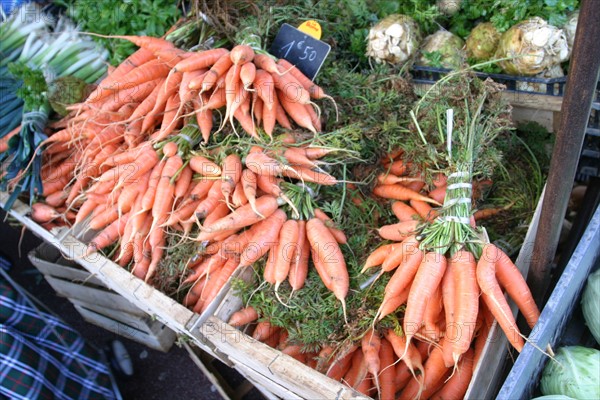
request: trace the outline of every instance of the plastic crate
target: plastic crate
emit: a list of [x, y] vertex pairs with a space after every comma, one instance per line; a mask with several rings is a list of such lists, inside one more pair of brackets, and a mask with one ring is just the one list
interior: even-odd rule
[[[475, 75], [483, 79], [490, 78], [497, 82], [506, 86], [506, 90], [518, 93], [535, 94], [553, 96], [563, 96], [564, 92], [565, 84], [567, 80], [567, 76], [556, 78], [544, 78], [517, 76], [502, 74], [492, 74], [480, 72], [475, 72]], [[452, 70], [448, 69], [414, 65], [412, 69], [413, 81], [420, 84], [432, 84]]]

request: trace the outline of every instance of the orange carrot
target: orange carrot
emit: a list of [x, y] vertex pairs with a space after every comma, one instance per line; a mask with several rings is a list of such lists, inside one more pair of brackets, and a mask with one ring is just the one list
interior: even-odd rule
[[124, 233], [125, 227], [129, 217], [129, 213], [122, 216], [122, 217], [117, 219], [110, 224], [97, 234], [88, 245], [86, 251], [86, 256], [98, 251], [116, 242], [119, 238]]
[[294, 99], [283, 93], [278, 91], [278, 98], [279, 102], [285, 111], [292, 119], [299, 126], [308, 129], [316, 135], [317, 131], [313, 124], [312, 120], [311, 115], [304, 106], [304, 104], [298, 102]]
[[447, 189], [446, 185], [444, 185], [435, 188], [428, 193], [428, 196], [433, 199], [439, 203], [443, 203], [446, 195], [446, 189]]
[[382, 264], [386, 258], [389, 253], [397, 244], [394, 243], [385, 245], [379, 247], [375, 250], [368, 256], [362, 269], [360, 273], [364, 273], [368, 269]]
[[382, 271], [386, 272], [390, 271], [407, 262], [409, 258], [413, 253], [420, 252], [419, 247], [419, 242], [413, 234], [405, 239], [402, 243], [396, 243], [390, 250], [382, 264]]
[[530, 328], [533, 328], [540, 316], [540, 312], [533, 298], [530, 290], [523, 276], [516, 266], [504, 252], [498, 249], [498, 258], [496, 264], [496, 276], [500, 284], [512, 299], [514, 300]]
[[346, 373], [343, 378], [344, 383], [348, 386], [353, 388], [357, 388], [359, 384], [363, 381], [367, 373], [367, 366], [365, 362], [363, 352], [361, 351], [355, 351], [353, 355], [350, 369]]
[[446, 367], [451, 367], [455, 364], [452, 355], [452, 346], [455, 341], [457, 341], [458, 330], [455, 323], [456, 301], [455, 270], [457, 267], [457, 263], [453, 262], [452, 259], [447, 263], [447, 267], [441, 282], [442, 298], [444, 308], [446, 328], [444, 346], [446, 347], [443, 352], [444, 356], [444, 360]]
[[407, 221], [394, 224], [381, 226], [378, 230], [379, 235], [384, 239], [396, 241], [402, 241], [414, 234], [417, 227], [420, 221], [411, 220], [413, 221]]
[[232, 197], [231, 201], [233, 208], [237, 208], [247, 203], [248, 203], [248, 199], [246, 197], [243, 190], [243, 186], [241, 182], [241, 181], [237, 183], [237, 184], [231, 197]]
[[[397, 334], [391, 329], [389, 329], [384, 332], [385, 338], [389, 341], [398, 357], [405, 362], [415, 379], [421, 381], [424, 370], [422, 362], [422, 358], [419, 352], [416, 348], [413, 343], [410, 343], [410, 339], [407, 335], [403, 336]], [[415, 370], [420, 372], [418, 379]]]
[[36, 202], [31, 205], [30, 217], [36, 222], [40, 223], [44, 223], [49, 222], [60, 217], [61, 215], [55, 208], [47, 204]]
[[395, 400], [395, 395], [396, 391], [395, 380], [394, 355], [393, 349], [390, 343], [385, 338], [381, 338], [381, 342], [379, 355], [381, 371], [378, 377], [380, 383], [379, 392], [379, 400]]
[[322, 221], [317, 218], [312, 218], [306, 223], [307, 237], [311, 246], [312, 251], [321, 262], [325, 265], [327, 274], [331, 280], [332, 290], [337, 299], [341, 301], [344, 317], [346, 321], [346, 305], [345, 300], [349, 287], [349, 277], [344, 257], [334, 237]]
[[256, 75], [256, 67], [254, 63], [248, 62], [243, 64], [240, 71], [240, 79], [242, 83], [245, 90], [249, 90], [253, 83]]
[[186, 72], [206, 68], [213, 65], [217, 60], [225, 54], [229, 54], [228, 50], [221, 48], [217, 48], [196, 53], [189, 57], [181, 61], [175, 65], [171, 71], [174, 73], [177, 72]]
[[371, 328], [366, 332], [361, 341], [361, 347], [367, 371], [373, 375], [375, 381], [375, 385], [378, 392], [380, 389], [379, 375], [381, 368], [380, 352], [381, 346], [381, 340], [378, 333]]
[[256, 205], [256, 201], [257, 181], [256, 175], [249, 169], [243, 169], [241, 177], [241, 181], [243, 192], [251, 208], [257, 213]]
[[256, 340], [261, 341], [265, 340], [274, 334], [278, 328], [272, 325], [269, 321], [263, 320], [264, 321], [259, 321], [254, 330], [251, 336]]
[[470, 348], [464, 355], [458, 363], [457, 370], [441, 388], [430, 397], [433, 400], [458, 399], [463, 398], [471, 381], [474, 366], [473, 359], [473, 352]]
[[434, 200], [426, 196], [420, 194], [402, 185], [398, 184], [392, 185], [381, 185], [377, 186], [373, 189], [373, 193], [378, 196], [383, 198], [408, 201], [411, 200], [419, 200], [441, 206], [441, 204]]
[[317, 208], [314, 211], [314, 215], [318, 218], [323, 221], [328, 228], [339, 244], [347, 244], [347, 239], [345, 234], [342, 230], [335, 228], [334, 224], [330, 217], [321, 210]]
[[200, 155], [194, 155], [189, 160], [189, 165], [191, 169], [195, 172], [204, 176], [215, 177], [220, 177], [222, 173], [221, 168], [216, 164], [205, 157]]
[[225, 53], [214, 63], [208, 72], [203, 78], [204, 79], [198, 81], [192, 80], [188, 86], [191, 89], [201, 89], [201, 93], [207, 92], [213, 88], [217, 81], [220, 77], [225, 75], [233, 63], [228, 53]]
[[204, 304], [202, 308], [201, 312], [205, 312], [210, 304], [211, 304], [221, 290], [223, 288], [238, 266], [238, 261], [234, 258], [229, 259], [218, 273], [218, 275], [215, 280], [211, 284], [208, 290], [204, 299]]
[[423, 318], [426, 306], [432, 297], [436, 289], [440, 284], [446, 268], [446, 257], [434, 252], [429, 252], [424, 255], [421, 263], [414, 278], [409, 295], [405, 312], [403, 324], [403, 329], [406, 336], [407, 346], [412, 338], [421, 328], [423, 324]]
[[417, 212], [424, 221], [432, 222], [437, 216], [438, 212], [432, 208], [429, 204], [420, 200], [410, 200], [410, 204]]
[[233, 313], [229, 319], [228, 324], [237, 327], [245, 325], [250, 323], [258, 319], [258, 314], [256, 310], [251, 305], [241, 309]]
[[503, 294], [496, 276], [496, 266], [498, 262], [500, 250], [492, 244], [488, 244], [484, 246], [482, 254], [477, 264], [476, 274], [478, 283], [482, 293], [482, 298], [504, 332], [511, 344], [520, 352], [524, 345], [524, 341], [516, 324], [515, 319]]
[[405, 399], [423, 398], [425, 399], [430, 397], [439, 387], [450, 373], [448, 368], [444, 365], [442, 351], [437, 347], [435, 347], [425, 362], [423, 369], [422, 379], [418, 381], [416, 380], [411, 380], [400, 393], [398, 397]]
[[249, 204], [243, 206], [239, 208], [233, 213], [216, 221], [208, 226], [204, 226], [197, 239], [198, 241], [209, 240], [222, 231], [236, 229], [240, 229], [258, 222], [274, 213], [279, 207], [276, 197], [265, 195], [257, 199], [256, 206], [262, 217], [253, 211]]
[[331, 363], [325, 375], [337, 381], [340, 381], [351, 367], [354, 353], [359, 352], [356, 345], [351, 345], [345, 349], [341, 352], [336, 357]]
[[230, 198], [235, 188], [241, 177], [242, 173], [242, 165], [240, 157], [236, 154], [230, 154], [223, 160], [222, 169], [221, 167], [222, 173], [221, 191], [226, 202], [229, 207], [230, 205]]
[[457, 330], [456, 339], [452, 344], [452, 354], [455, 366], [459, 359], [470, 347], [474, 333], [478, 313], [479, 297], [479, 288], [477, 284], [476, 271], [476, 261], [472, 254], [468, 251], [460, 250], [455, 253], [449, 261], [449, 263], [454, 264], [453, 269], [455, 292], [454, 325]]
[[251, 265], [259, 259], [265, 254], [274, 246], [278, 239], [280, 230], [287, 217], [283, 210], [277, 209], [271, 216], [266, 218], [261, 224], [261, 231], [256, 233], [250, 240], [249, 244], [242, 252], [241, 257], [240, 266], [247, 266]]
[[292, 127], [291, 123], [289, 120], [282, 105], [278, 98], [278, 93], [275, 93], [273, 100], [274, 105], [273, 110], [274, 108], [276, 122], [284, 128], [291, 131]]
[[306, 221], [300, 220], [298, 223], [298, 241], [297, 239], [298, 246], [292, 259], [288, 279], [293, 291], [298, 290], [304, 286], [308, 271], [308, 263], [310, 256], [310, 244], [306, 235]]
[[291, 220], [286, 220], [281, 229], [279, 237], [279, 242], [275, 248], [274, 263], [274, 271], [275, 291], [277, 291], [281, 283], [287, 279], [289, 272], [292, 259], [294, 254], [297, 250], [298, 246], [298, 231], [299, 233], [298, 221], [289, 219]]

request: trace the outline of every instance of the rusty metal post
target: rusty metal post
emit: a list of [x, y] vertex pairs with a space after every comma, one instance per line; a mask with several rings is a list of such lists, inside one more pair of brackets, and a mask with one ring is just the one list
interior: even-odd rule
[[561, 111], [561, 119], [553, 150], [536, 240], [534, 244], [531, 264], [527, 280], [537, 304], [543, 306], [559, 238], [560, 229], [564, 218], [582, 147], [591, 107], [592, 98], [596, 88], [600, 66], [600, 2], [596, 0], [582, 0], [577, 28]]

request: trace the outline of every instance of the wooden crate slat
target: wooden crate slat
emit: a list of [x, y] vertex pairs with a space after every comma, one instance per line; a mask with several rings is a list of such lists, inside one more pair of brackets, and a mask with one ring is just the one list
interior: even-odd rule
[[147, 314], [118, 294], [110, 292], [107, 290], [90, 287], [56, 278], [51, 276], [45, 276], [45, 278], [54, 289], [58, 293], [70, 299], [78, 300], [87, 303], [93, 303], [99, 306], [112, 310], [121, 312], [140, 317], [143, 317]]
[[144, 314], [143, 316], [138, 316], [126, 313], [121, 311], [109, 309], [95, 304], [75, 299], [70, 299], [71, 303], [75, 304], [105, 316], [139, 331], [152, 335], [161, 332], [156, 328], [164, 325], [158, 321], [153, 321]]
[[86, 321], [134, 341], [141, 343], [153, 349], [165, 352], [169, 350], [174, 343], [175, 335], [171, 330], [164, 330], [161, 335], [155, 335], [140, 331], [131, 327], [114, 320], [104, 315], [97, 313], [78, 304], [73, 305]]

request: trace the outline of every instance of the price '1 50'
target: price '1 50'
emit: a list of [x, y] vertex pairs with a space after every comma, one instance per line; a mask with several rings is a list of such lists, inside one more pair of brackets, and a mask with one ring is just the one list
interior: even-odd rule
[[290, 52], [295, 48], [301, 52], [301, 54], [297, 59], [302, 60], [314, 61], [317, 56], [317, 51], [311, 46], [305, 45], [304, 40], [298, 41], [294, 40], [281, 47], [281, 50], [285, 52], [283, 58], [287, 58]]

